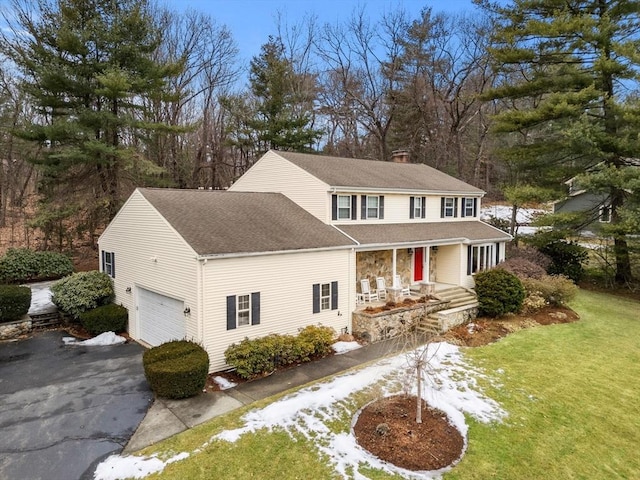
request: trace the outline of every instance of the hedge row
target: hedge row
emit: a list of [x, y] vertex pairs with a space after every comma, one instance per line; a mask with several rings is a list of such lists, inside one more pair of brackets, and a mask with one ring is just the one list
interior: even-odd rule
[[24, 248], [10, 248], [0, 260], [0, 281], [7, 283], [20, 283], [59, 278], [69, 275], [74, 272], [73, 264], [70, 258], [63, 254], [55, 252], [41, 251], [37, 252]]
[[79, 317], [81, 323], [85, 329], [93, 335], [98, 335], [110, 331], [117, 333], [124, 331], [126, 327], [128, 318], [128, 311], [124, 306], [113, 304], [107, 304], [85, 312], [81, 313]]
[[335, 333], [330, 327], [316, 326], [308, 326], [301, 330], [298, 336], [273, 334], [251, 340], [246, 338], [237, 344], [233, 344], [227, 348], [224, 354], [226, 363], [234, 367], [238, 375], [244, 378], [250, 378], [270, 372], [280, 366], [284, 366], [296, 363], [309, 361], [314, 357], [327, 355], [331, 350], [331, 346], [334, 341]]
[[0, 285], [0, 322], [10, 322], [19, 319], [28, 313], [30, 306], [32, 293], [30, 287], [11, 285]]
[[197, 395], [205, 386], [209, 368], [209, 358], [207, 352], [198, 344], [185, 340], [171, 341], [143, 352], [143, 364], [146, 378], [151, 388], [158, 396], [173, 399], [185, 398]]

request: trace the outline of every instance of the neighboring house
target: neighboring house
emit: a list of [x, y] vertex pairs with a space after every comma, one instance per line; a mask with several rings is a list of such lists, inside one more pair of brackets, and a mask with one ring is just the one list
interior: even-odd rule
[[223, 353], [230, 343], [274, 333], [294, 334], [307, 324], [329, 325], [337, 331], [351, 331], [351, 313], [356, 310], [360, 279], [383, 276], [391, 287], [396, 274], [403, 284], [419, 285], [425, 282], [473, 287], [473, 274], [501, 262], [509, 235], [478, 220], [482, 191], [425, 165], [339, 158], [316, 155], [269, 151], [227, 191], [137, 189], [98, 240], [102, 258], [101, 270], [113, 276], [117, 301], [129, 309], [129, 335], [152, 346], [174, 338], [190, 338], [202, 343], [209, 353], [212, 371], [225, 367]]
[[585, 225], [582, 229], [583, 232], [588, 232], [595, 233], [599, 231], [602, 224], [610, 223], [611, 219], [611, 209], [609, 201], [609, 197], [605, 194], [601, 194], [590, 192], [584, 189], [580, 188], [576, 178], [573, 178], [564, 183], [568, 186], [568, 196], [564, 199], [553, 203], [553, 214], [572, 213], [578, 213], [586, 215]]

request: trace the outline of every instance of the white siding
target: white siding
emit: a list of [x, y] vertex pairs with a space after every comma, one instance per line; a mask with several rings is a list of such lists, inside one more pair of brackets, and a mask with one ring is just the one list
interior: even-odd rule
[[[196, 282], [198, 267], [195, 253], [155, 210], [140, 193], [135, 191], [99, 239], [99, 249], [115, 252], [115, 303], [124, 305], [129, 310], [129, 334], [135, 339], [139, 339], [139, 330], [137, 314], [137, 289], [142, 288], [183, 301], [185, 305], [190, 307], [191, 313], [186, 319], [186, 330], [188, 338], [198, 339], [197, 324], [198, 307]], [[127, 287], [131, 287], [131, 292], [126, 292]]]
[[[205, 293], [203, 298], [204, 326], [204, 343], [210, 357], [210, 371], [216, 371], [225, 367], [224, 352], [229, 345], [246, 337], [257, 338], [271, 333], [286, 334], [296, 334], [299, 329], [308, 325], [320, 324], [332, 327], [338, 335], [342, 329], [351, 327], [351, 312], [355, 306], [353, 299], [355, 264], [350, 250], [283, 254], [209, 260], [204, 266], [204, 281]], [[260, 324], [240, 327], [230, 330], [226, 329], [226, 298], [230, 295], [244, 295], [260, 291]], [[327, 283], [338, 281], [338, 309], [313, 314], [312, 289], [314, 283]]]
[[436, 270], [436, 277], [435, 281], [450, 284], [459, 285], [461, 280], [461, 268], [467, 264], [462, 265], [462, 255], [461, 253], [464, 246], [464, 252], [466, 256], [466, 246], [458, 244], [456, 245], [444, 246], [440, 246], [437, 251]]
[[257, 162], [240, 178], [228, 189], [232, 191], [259, 192], [277, 192], [283, 194], [322, 221], [328, 224], [331, 219], [330, 205], [327, 211], [326, 197], [329, 186], [312, 175], [273, 152], [268, 152]]

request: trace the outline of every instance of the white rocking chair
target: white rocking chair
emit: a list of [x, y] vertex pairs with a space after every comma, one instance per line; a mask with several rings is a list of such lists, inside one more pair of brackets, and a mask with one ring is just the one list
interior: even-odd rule
[[401, 288], [401, 292], [403, 296], [410, 296], [411, 294], [410, 288], [408, 285], [404, 287], [401, 283], [401, 279], [400, 275], [395, 275], [395, 288]]
[[386, 288], [385, 279], [382, 277], [377, 277], [376, 280], [376, 291], [378, 296], [380, 300], [386, 300], [386, 293], [387, 295]]
[[380, 299], [377, 292], [371, 290], [370, 284], [368, 279], [363, 279], [360, 281], [361, 287], [361, 293], [365, 301], [369, 301], [369, 302]]

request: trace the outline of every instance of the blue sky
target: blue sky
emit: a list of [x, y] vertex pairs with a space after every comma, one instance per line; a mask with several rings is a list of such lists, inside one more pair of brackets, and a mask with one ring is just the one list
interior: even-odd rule
[[357, 8], [364, 6], [373, 21], [386, 11], [394, 10], [399, 6], [403, 7], [412, 17], [416, 17], [423, 8], [430, 7], [436, 12], [443, 11], [451, 13], [460, 13], [474, 10], [471, 0], [433, 0], [429, 1], [411, 0], [398, 1], [382, 0], [217, 0], [164, 0], [164, 4], [169, 8], [178, 12], [190, 9], [208, 13], [220, 24], [226, 25], [231, 31], [238, 45], [242, 60], [248, 60], [259, 53], [261, 45], [267, 41], [268, 35], [276, 33], [276, 15], [280, 11], [290, 24], [300, 21], [306, 16], [315, 15], [321, 23], [335, 23], [345, 19]]

